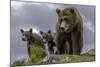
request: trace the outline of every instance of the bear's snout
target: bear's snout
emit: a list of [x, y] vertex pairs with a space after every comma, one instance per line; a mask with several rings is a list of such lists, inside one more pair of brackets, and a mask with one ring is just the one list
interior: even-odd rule
[[26, 41], [26, 39], [24, 38], [22, 38], [22, 41]]
[[60, 30], [62, 32], [66, 31], [65, 30], [64, 27], [61, 27]]

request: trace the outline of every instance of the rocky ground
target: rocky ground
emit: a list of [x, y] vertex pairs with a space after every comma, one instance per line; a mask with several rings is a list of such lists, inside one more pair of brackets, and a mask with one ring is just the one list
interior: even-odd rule
[[95, 61], [95, 56], [93, 55], [52, 55], [48, 57], [49, 56], [47, 56], [38, 63], [39, 64], [58, 64], [67, 63], [71, 63], [84, 62], [88, 62]]
[[38, 64], [47, 64], [59, 62], [63, 62], [67, 60], [68, 60], [69, 57], [68, 57], [64, 55], [49, 55], [51, 56], [47, 56], [41, 60]]
[[31, 50], [31, 58], [27, 61], [22, 60], [16, 61], [11, 65], [11, 67], [22, 66], [38, 65], [52, 64], [57, 64], [70, 63], [86, 62], [96, 61], [95, 60], [95, 51], [96, 50], [92, 49], [87, 52], [80, 55], [66, 55], [68, 54], [64, 55], [51, 55], [47, 56], [45, 53], [45, 50], [40, 47], [35, 46], [35, 48], [34, 46]]

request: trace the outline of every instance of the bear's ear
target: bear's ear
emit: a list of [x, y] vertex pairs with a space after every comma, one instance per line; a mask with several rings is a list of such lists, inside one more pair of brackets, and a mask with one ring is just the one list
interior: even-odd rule
[[40, 32], [41, 36], [43, 33], [41, 30]]
[[23, 33], [25, 31], [22, 29], [20, 29], [21, 33]]
[[74, 9], [70, 9], [70, 11], [73, 15], [74, 13]]
[[51, 34], [51, 30], [48, 30], [48, 33]]
[[56, 10], [57, 15], [58, 13], [59, 15], [61, 11], [58, 7]]
[[28, 31], [32, 33], [32, 28]]

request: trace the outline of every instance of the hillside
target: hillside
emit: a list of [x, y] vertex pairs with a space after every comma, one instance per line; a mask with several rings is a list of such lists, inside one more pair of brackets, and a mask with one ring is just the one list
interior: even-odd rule
[[[32, 65], [36, 65], [49, 64], [56, 64], [69, 63], [73, 63], [84, 62], [88, 62], [95, 61], [95, 55], [91, 54], [89, 56], [89, 53], [93, 53], [94, 50], [91, 50], [86, 53], [87, 54], [77, 55], [51, 55], [49, 59], [47, 58], [45, 58], [49, 56], [46, 56], [45, 51], [43, 48], [36, 46], [35, 46], [31, 48], [31, 56], [30, 61], [29, 59], [26, 63], [24, 60], [20, 60], [15, 62], [11, 65], [11, 67], [22, 66]], [[45, 59], [45, 63], [44, 61]], [[49, 60], [49, 63], [48, 61]]]

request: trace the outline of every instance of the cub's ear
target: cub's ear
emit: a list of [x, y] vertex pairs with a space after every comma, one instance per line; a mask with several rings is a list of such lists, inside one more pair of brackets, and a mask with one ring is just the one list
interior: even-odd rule
[[22, 29], [20, 29], [21, 33], [23, 33], [25, 31]]
[[75, 13], [74, 9], [70, 9], [70, 11], [73, 15], [74, 11]]
[[51, 34], [51, 30], [48, 30], [48, 33]]
[[62, 11], [58, 8], [56, 10], [57, 15], [58, 14]]
[[32, 33], [32, 28], [28, 31]]
[[41, 30], [40, 32], [41, 36], [43, 33]]

